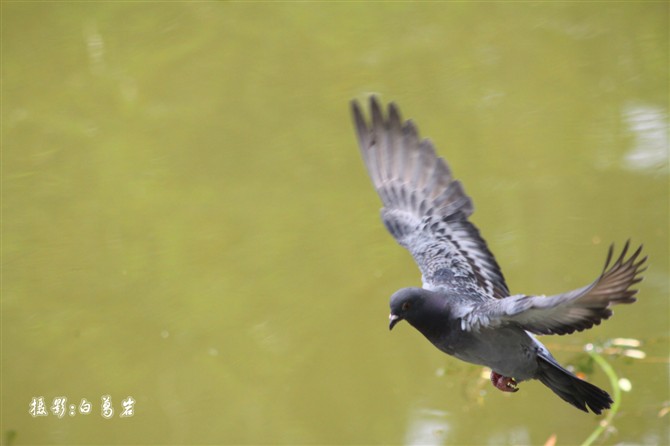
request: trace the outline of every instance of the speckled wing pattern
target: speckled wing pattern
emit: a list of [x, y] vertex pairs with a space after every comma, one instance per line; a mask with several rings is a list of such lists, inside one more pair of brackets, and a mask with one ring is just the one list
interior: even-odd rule
[[627, 241], [618, 259], [609, 267], [614, 248], [610, 247], [603, 272], [598, 279], [589, 285], [572, 291], [552, 296], [515, 295], [503, 300], [490, 301], [476, 307], [461, 320], [463, 330], [476, 330], [482, 327], [492, 328], [507, 324], [515, 324], [530, 332], [537, 334], [567, 334], [591, 328], [612, 315], [611, 306], [617, 304], [629, 304], [634, 302], [637, 291], [629, 288], [643, 279], [639, 275], [645, 270], [643, 266], [647, 257], [638, 260], [642, 249], [642, 245], [626, 260], [629, 245]]
[[424, 288], [468, 292], [483, 299], [509, 297], [509, 291], [499, 266], [476, 227], [468, 219], [474, 209], [470, 198], [466, 195], [460, 182], [454, 179], [445, 160], [438, 157], [431, 141], [427, 139], [421, 139], [414, 123], [410, 120], [403, 122], [398, 109], [394, 103], [388, 104], [388, 112], [386, 117], [377, 99], [373, 95], [370, 99], [371, 121], [369, 126], [357, 101], [351, 103], [354, 123], [362, 156], [374, 186], [383, 202], [382, 219], [386, 227], [400, 245], [409, 250], [421, 270]]

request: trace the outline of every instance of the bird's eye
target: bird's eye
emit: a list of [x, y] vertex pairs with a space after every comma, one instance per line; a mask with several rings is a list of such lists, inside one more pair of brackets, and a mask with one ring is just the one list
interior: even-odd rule
[[403, 311], [407, 311], [409, 310], [411, 306], [410, 302], [404, 302], [402, 305], [402, 309]]

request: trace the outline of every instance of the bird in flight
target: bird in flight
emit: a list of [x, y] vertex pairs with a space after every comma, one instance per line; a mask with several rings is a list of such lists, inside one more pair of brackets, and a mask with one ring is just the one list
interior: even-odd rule
[[551, 296], [519, 294], [511, 295], [500, 268], [476, 226], [468, 220], [474, 209], [472, 202], [444, 159], [438, 157], [431, 140], [421, 138], [412, 120], [403, 121], [397, 106], [390, 102], [386, 115], [375, 96], [369, 99], [371, 119], [367, 122], [358, 101], [351, 102], [354, 125], [363, 159], [372, 182], [383, 203], [381, 214], [384, 225], [398, 243], [410, 252], [422, 273], [422, 286], [399, 289], [390, 298], [390, 329], [404, 319], [440, 350], [463, 361], [489, 367], [493, 385], [502, 391], [517, 392], [517, 383], [536, 378], [565, 401], [584, 411], [599, 414], [613, 402], [607, 392], [579, 378], [561, 366], [548, 350], [534, 335], [567, 334], [591, 328], [612, 315], [611, 305], [634, 303], [637, 290], [629, 288], [640, 281], [646, 257], [640, 258], [641, 246], [628, 256], [629, 241], [612, 264], [613, 246], [609, 251], [603, 272], [593, 283], [575, 290]]

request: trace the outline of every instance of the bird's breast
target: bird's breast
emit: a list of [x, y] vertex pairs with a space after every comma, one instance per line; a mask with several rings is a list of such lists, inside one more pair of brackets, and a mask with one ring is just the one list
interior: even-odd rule
[[503, 328], [475, 331], [462, 331], [458, 325], [445, 332], [443, 336], [428, 338], [438, 349], [465, 362], [485, 366], [504, 376], [513, 377], [519, 381], [530, 379], [535, 375], [537, 368], [536, 350], [535, 345], [529, 335], [523, 330], [512, 328]]

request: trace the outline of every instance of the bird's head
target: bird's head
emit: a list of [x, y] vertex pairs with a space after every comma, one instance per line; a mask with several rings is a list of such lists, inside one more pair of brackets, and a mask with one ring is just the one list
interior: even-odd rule
[[390, 311], [389, 321], [390, 319], [389, 329], [392, 329], [399, 321], [406, 320], [413, 325], [422, 317], [427, 300], [429, 300], [432, 292], [421, 288], [404, 288], [394, 293], [390, 299]]

